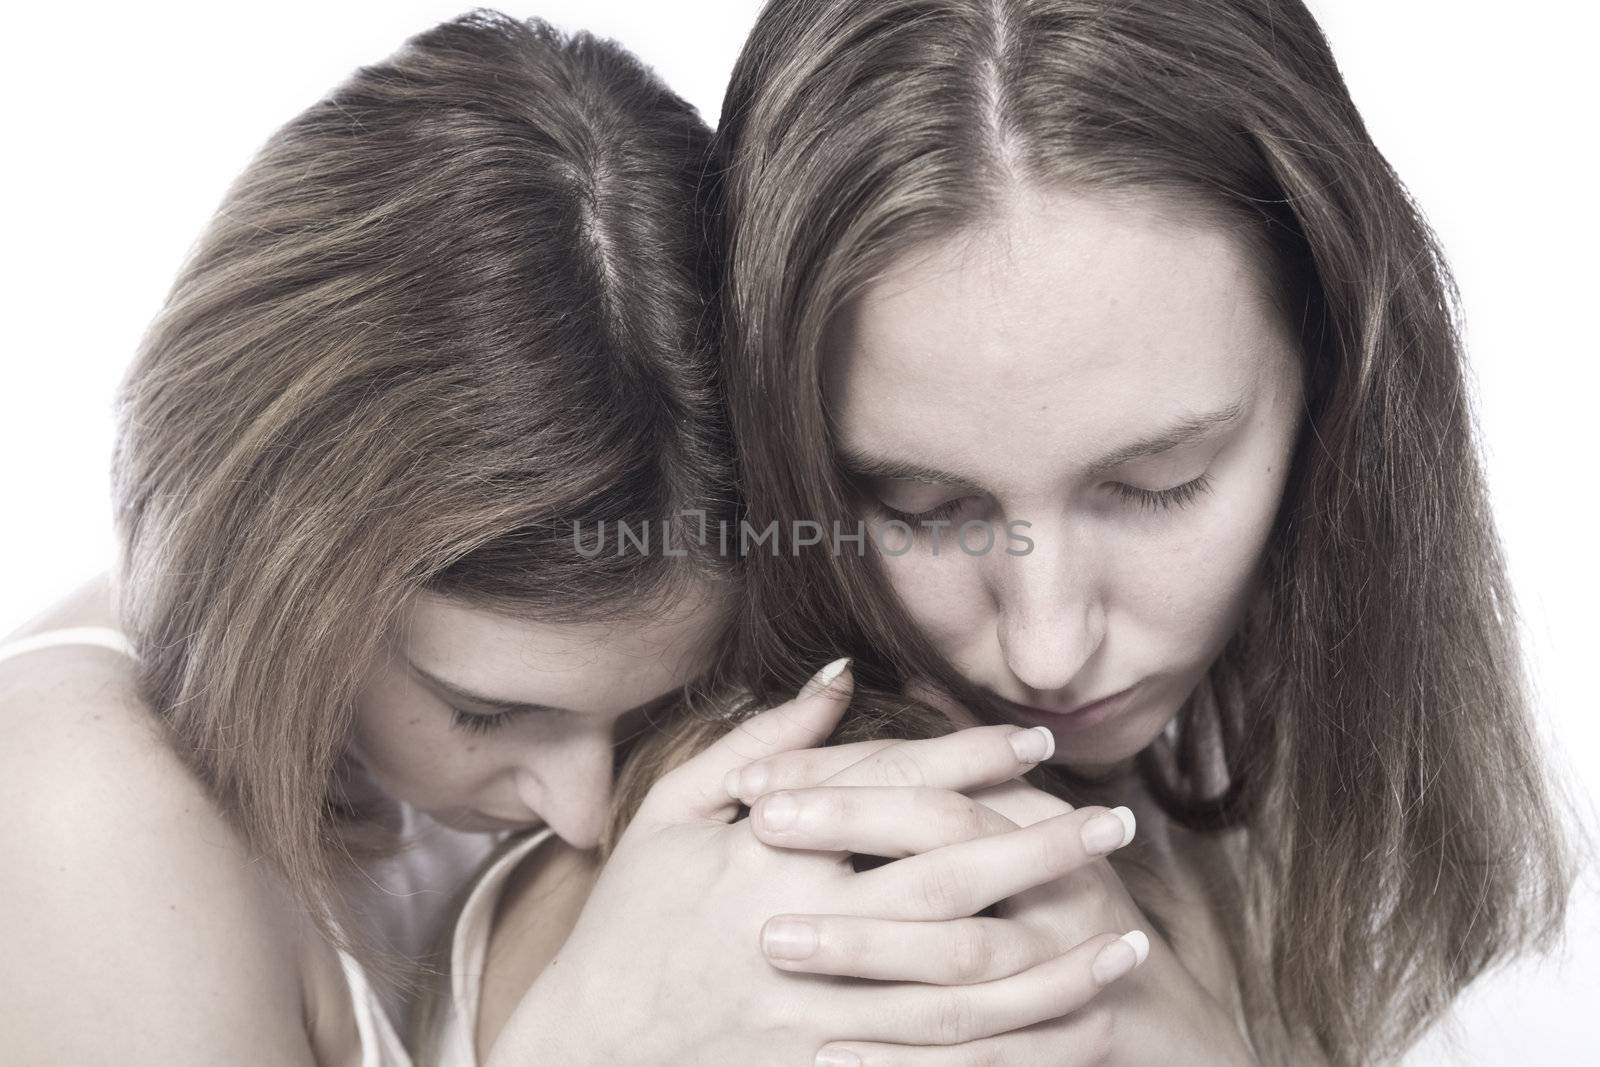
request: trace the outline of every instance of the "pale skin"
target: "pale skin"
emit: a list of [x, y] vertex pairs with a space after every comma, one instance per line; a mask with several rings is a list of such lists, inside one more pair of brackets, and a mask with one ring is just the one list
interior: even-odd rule
[[[0, 713], [7, 715], [8, 743], [0, 751], [1, 848], [15, 860], [0, 867], [0, 897], [27, 905], [0, 909], [0, 935], [9, 950], [0, 961], [0, 1045], [27, 1062], [358, 1064], [359, 1042], [338, 960], [162, 735], [157, 716], [139, 700], [132, 663], [108, 649], [67, 647], [36, 652], [0, 665]], [[640, 705], [676, 688], [702, 669], [720, 606], [707, 590], [650, 615], [582, 627], [509, 618], [425, 594], [414, 600], [386, 655], [373, 664], [360, 698], [351, 750], [371, 787], [464, 830], [550, 826], [574, 856], [594, 846], [610, 800], [612, 747], [643, 721]], [[662, 783], [645, 801], [654, 834], [608, 869], [625, 885], [667, 886], [716, 910], [717, 900], [751, 903], [750, 885], [803, 886], [781, 903], [841, 910], [849, 901], [815, 891], [838, 876], [803, 855], [764, 848], [739, 824], [745, 843], [733, 856], [692, 845], [737, 806], [721, 787], [726, 774], [754, 758], [820, 743], [848, 700], [848, 685], [779, 707], [732, 733], [700, 775]], [[662, 1047], [701, 1048], [705, 1018], [671, 1009], [654, 996], [660, 984], [704, 989], [711, 1002], [730, 1003], [746, 977], [726, 967], [721, 922], [697, 933], [637, 907], [643, 891], [625, 890], [585, 909], [597, 931], [573, 968], [540, 990], [561, 1005], [571, 1033], [539, 1035], [542, 1051], [560, 1040], [577, 1041], [575, 1056], [594, 1051], [588, 1035], [642, 1033]], [[794, 1021], [793, 1042], [814, 1049], [828, 1032], [869, 1033], [867, 1003], [839, 989]], [[116, 626], [108, 584], [101, 579], [10, 637], [75, 626]], [[1005, 781], [1028, 767], [1006, 738], [1029, 731], [1004, 727], [969, 732], [964, 747], [990, 781]], [[927, 799], [891, 794], [876, 805], [876, 822], [922, 817]], [[1067, 955], [1079, 984], [1059, 994], [1077, 997], [1105, 935]], [[646, 939], [663, 950], [670, 966], [640, 971], [630, 959]], [[587, 994], [584, 975], [607, 974], [610, 1002]], [[913, 1025], [911, 1037], [929, 1038], [932, 1021]], [[1010, 869], [1031, 846], [1012, 844]], [[545, 1001], [528, 998], [536, 1027]], [[814, 870], [809, 884], [792, 876], [803, 866]], [[1007, 892], [1043, 879], [1021, 876]], [[879, 896], [904, 892], [881, 884]]]
[[[890, 1042], [834, 1041], [823, 1052], [849, 1052], [865, 1067], [905, 1064], [1151, 1063], [1180, 1049], [1206, 1051], [1208, 1063], [1252, 1062], [1238, 1026], [1237, 976], [1205, 885], [1214, 857], [1203, 841], [1166, 822], [1131, 774], [1133, 757], [1165, 728], [1236, 627], [1254, 589], [1302, 413], [1298, 352], [1285, 318], [1271, 298], [1260, 253], [1239, 234], [1174, 201], [1020, 188], [992, 223], [896, 261], [836, 323], [825, 384], [845, 464], [854, 469], [864, 512], [873, 520], [1027, 521], [1035, 547], [1028, 555], [971, 555], [924, 541], [883, 563], [903, 607], [966, 677], [1011, 703], [1017, 724], [1049, 728], [1056, 740], [1053, 760], [1108, 783], [1139, 814], [1142, 858], [1156, 867], [1171, 898], [1172, 945], [1153, 937], [1149, 963], [1085, 1007], [1039, 1026], [929, 1049]], [[753, 806], [753, 832], [766, 843], [788, 849], [839, 849], [849, 834], [837, 797], [821, 786], [866, 759], [893, 757], [878, 779], [972, 792], [975, 799], [936, 816], [941, 841], [1007, 832], [1071, 810], [1060, 801], [1020, 785], [982, 791], [953, 749], [888, 742], [754, 760], [733, 790]], [[1058, 881], [1010, 897], [972, 951], [981, 964], [964, 979], [1010, 977], [1098, 930], [1144, 926], [1144, 919], [1110, 865], [1097, 860]], [[507, 1005], [560, 946], [549, 929], [526, 939], [536, 907], [571, 916], [587, 881], [543, 878], [537, 870], [500, 902], [505, 940], [492, 948], [479, 1047], [488, 1048]], [[806, 961], [768, 960], [787, 971], [858, 975], [901, 962], [883, 927], [813, 914], [778, 917], [808, 924], [819, 947]], [[762, 812], [778, 791], [801, 803], [803, 832], [769, 833]], [[1110, 716], [1074, 719], [1065, 712], [1135, 686]], [[961, 726], [972, 719], [933, 691], [922, 692]], [[1165, 446], [1134, 454], [1136, 445], [1166, 436]], [[559, 872], [567, 861], [550, 854], [538, 861]]]
[[[744, 723], [656, 783], [578, 910], [573, 900], [590, 886], [577, 862], [551, 855], [507, 897], [544, 905], [538, 917], [513, 905], [499, 913], [499, 930], [528, 938], [512, 952], [491, 949], [490, 967], [524, 968], [526, 957], [542, 953], [543, 970], [519, 989], [503, 975], [490, 976], [486, 1017], [510, 1016], [496, 1035], [479, 1028], [480, 1053], [492, 1067], [546, 1059], [566, 1063], [806, 1063], [827, 1040], [841, 1034], [935, 1050], [985, 1036], [1016, 1032], [1082, 1007], [1136, 964], [1136, 950], [1111, 930], [1092, 931], [998, 982], [980, 974], [950, 973], [931, 983], [925, 955], [941, 958], [970, 940], [971, 913], [1082, 868], [1126, 841], [1123, 819], [1104, 808], [1085, 808], [971, 841], [949, 833], [949, 811], [960, 796], [939, 788], [856, 788], [880, 779], [895, 757], [868, 755], [832, 778], [848, 809], [826, 822], [832, 837], [820, 847], [773, 848], [753, 828], [764, 819], [735, 820], [739, 804], [722, 788], [730, 774], [757, 760], [815, 746], [834, 728], [850, 698], [849, 675], [842, 672], [834, 682]], [[883, 956], [848, 959], [825, 979], [773, 968], [751, 938], [767, 919], [801, 906], [870, 927]], [[1011, 738], [1038, 732], [994, 725], [962, 732], [929, 744], [962, 769], [967, 789], [1007, 782], [1022, 769]], [[876, 871], [854, 872], [848, 855], [866, 851], [909, 857]], [[548, 923], [576, 913], [573, 929], [558, 946]], [[1019, 942], [1021, 924], [996, 919]], [[1094, 830], [1107, 819], [1113, 829], [1109, 841]]]
[[[1298, 404], [1292, 362], [1242, 246], [1213, 230], [1048, 198], [1023, 201], [997, 241], [956, 244], [904, 265], [864, 298], [843, 376], [829, 383], [852, 452], [962, 475], [965, 483], [890, 478], [873, 488], [901, 512], [949, 502], [1031, 521], [1039, 555], [986, 560], [901, 556], [890, 574], [907, 609], [974, 680], [1047, 716], [1137, 681], [1139, 698], [1103, 724], [1073, 729], [1054, 719], [1058, 760], [1114, 778], [1165, 722], [1241, 610], [1280, 487]], [[574, 982], [545, 981], [550, 973], [607, 975], [601, 1020], [656, 1047], [703, 1048], [697, 1027], [716, 1022], [767, 1047], [774, 1032], [799, 1049], [851, 1050], [865, 1063], [1062, 1062], [1064, 1041], [1091, 1062], [1130, 1062], [1172, 1047], [1215, 1049], [1220, 1063], [1245, 1055], [1228, 1041], [1230, 980], [1200, 896], [1177, 918], [1191, 938], [1151, 946], [1150, 961], [1103, 995], [1082, 985], [1094, 955], [1143, 919], [1105, 863], [1073, 848], [1093, 810], [1076, 813], [1018, 787], [984, 791], [1026, 769], [994, 727], [954, 744], [810, 754], [844, 705], [826, 694], [743, 733], [655, 793], [608, 890], [565, 912], [577, 929], [560, 950], [576, 966], [541, 973], [493, 1060], [560, 1047], [561, 1036], [537, 1031], [540, 1009], [558, 1005], [579, 1034], [596, 1032]], [[39, 904], [6, 913], [4, 1046], [31, 1058], [164, 1063], [347, 1063], [354, 1047], [344, 991], [330, 958], [162, 739], [133, 692], [127, 662], [96, 648], [46, 651], [0, 668], [10, 742], [0, 757], [8, 818], [3, 896]], [[519, 704], [562, 700], [549, 667], [571, 663], [575, 636], [531, 631], [512, 621], [457, 648], [423, 635], [465, 633], [467, 619], [412, 620], [405, 659], [377, 666], [356, 744], [382, 786], [460, 826], [560, 822], [580, 851], [598, 830], [599, 768], [639, 700], [697, 668], [694, 619], [680, 617], [681, 632], [636, 635], [625, 670], [597, 655], [589, 666], [621, 687], [614, 700], [506, 720], [504, 744], [458, 729], [436, 683]], [[1004, 874], [933, 914], [898, 914], [918, 882], [850, 882], [832, 853], [872, 851]], [[1219, 383], [1252, 393], [1231, 428], [1094, 481], [1084, 476], [1094, 451], [1223, 402]], [[1102, 490], [1120, 481], [1154, 492], [1195, 476], [1194, 465], [1216, 488], [1166, 519], [1116, 511]], [[747, 910], [667, 945], [677, 912], [654, 916], [640, 901], [673, 902], [706, 901], [720, 891]], [[807, 973], [913, 981], [920, 987], [878, 992], [814, 983], [806, 1011], [787, 1013], [778, 991]], [[758, 931], [784, 918], [812, 923], [820, 947], [800, 962], [763, 958]], [[777, 1013], [763, 1020], [648, 1011], [659, 988], [697, 989], [696, 1002]], [[769, 832], [766, 796], [783, 786], [823, 813], [782, 837]], [[765, 760], [768, 781], [741, 796], [756, 803], [754, 819], [734, 825], [725, 774]], [[108, 606], [91, 591], [30, 628], [110, 623]], [[960, 973], [927, 973], [929, 925], [965, 947]], [[967, 433], [1004, 424], [1059, 465], [1018, 464], [996, 436]], [[944, 329], [915, 342], [918, 375], [908, 379], [894, 340], [938, 312]], [[972, 865], [968, 838], [1009, 836], [1015, 861]], [[631, 992], [625, 980], [641, 943], [661, 947], [663, 965]], [[1009, 298], [1007, 352], [985, 350], [986, 322]], [[1099, 284], [1144, 297], [1132, 315], [1113, 300], [1068, 299]], [[1179, 834], [1168, 832], [1173, 886], [1194, 884]], [[976, 931], [961, 919], [1000, 899], [1003, 922]], [[1043, 851], [1071, 868], [1018, 872], [1021, 857]], [[1082, 379], [1052, 379], [1057, 364], [1078, 354]], [[1026, 322], [1044, 304], [1063, 317], [1034, 332]], [[875, 1040], [827, 1041], [865, 1036], [885, 1018], [902, 1027]], [[1118, 351], [1142, 358], [1141, 374], [1119, 375]], [[955, 805], [956, 790], [971, 790], [989, 815]], [[844, 820], [840, 787], [865, 798]], [[643, 659], [647, 681], [617, 682]], [[1150, 838], [1149, 807], [1131, 794]], [[1120, 565], [1126, 554], [1160, 573]], [[908, 767], [930, 788], [906, 787]], [[553, 953], [556, 926], [539, 934]]]
[[[1, 1045], [23, 1062], [358, 1064], [361, 1050], [338, 960], [174, 751], [138, 692], [131, 662], [109, 649], [71, 646], [38, 651], [0, 664], [0, 708], [8, 727], [0, 755], [0, 847], [9, 858], [0, 868], [0, 899], [28, 904], [0, 909]], [[608, 804], [613, 743], [639, 723], [638, 705], [678, 686], [699, 670], [718, 607], [708, 596], [688, 597], [669, 612], [586, 627], [519, 621], [424, 594], [412, 605], [388, 657], [374, 666], [359, 704], [355, 752], [376, 784], [445, 823], [469, 830], [550, 826], [576, 848], [593, 847]], [[92, 582], [11, 637], [70, 627], [117, 625], [108, 580]], [[542, 708], [508, 712], [487, 731], [464, 728], [439, 682], [460, 690]], [[458, 711], [464, 717], [490, 711], [475, 703]]]

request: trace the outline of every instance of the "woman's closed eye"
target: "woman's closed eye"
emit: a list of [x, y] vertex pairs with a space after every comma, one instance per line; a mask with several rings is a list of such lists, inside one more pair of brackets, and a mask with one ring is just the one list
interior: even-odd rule
[[873, 499], [874, 506], [888, 519], [902, 522], [915, 527], [919, 524], [949, 519], [957, 514], [970, 497], [955, 497], [925, 509], [915, 511], [898, 509], [880, 499]]
[[486, 733], [497, 729], [530, 712], [534, 709], [510, 709], [490, 713], [472, 712], [450, 705], [452, 727], [476, 733]]
[[[1111, 489], [1120, 500], [1138, 509], [1156, 511], [1184, 508], [1213, 487], [1208, 475], [1203, 474], [1187, 482], [1163, 490], [1150, 490], [1124, 483], [1111, 483]], [[951, 519], [974, 497], [960, 495], [926, 508], [914, 510], [898, 508], [881, 499], [873, 498], [873, 504], [887, 518], [913, 525]]]
[[1182, 508], [1212, 487], [1208, 476], [1203, 474], [1191, 481], [1163, 490], [1148, 490], [1123, 483], [1113, 483], [1112, 488], [1119, 498], [1141, 509], [1160, 510]]

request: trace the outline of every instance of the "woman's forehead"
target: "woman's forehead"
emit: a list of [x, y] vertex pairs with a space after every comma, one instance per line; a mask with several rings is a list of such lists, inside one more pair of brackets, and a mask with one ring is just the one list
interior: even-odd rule
[[500, 700], [580, 709], [588, 704], [629, 706], [649, 700], [691, 679], [709, 661], [724, 620], [726, 596], [719, 584], [700, 582], [680, 589], [671, 602], [588, 622], [548, 622], [496, 612], [433, 593], [422, 594], [412, 603], [400, 633], [399, 649], [412, 664], [465, 690], [493, 695]]

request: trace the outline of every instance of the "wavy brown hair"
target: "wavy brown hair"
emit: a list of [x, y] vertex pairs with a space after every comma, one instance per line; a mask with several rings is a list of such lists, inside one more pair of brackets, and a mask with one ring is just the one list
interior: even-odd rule
[[644, 614], [720, 564], [680, 535], [685, 555], [577, 553], [573, 523], [658, 520], [693, 508], [718, 513], [732, 496], [729, 444], [716, 388], [697, 189], [710, 133], [696, 113], [618, 45], [481, 10], [419, 34], [387, 60], [364, 68], [275, 133], [227, 194], [151, 327], [121, 392], [114, 490], [122, 544], [121, 607], [141, 654], [143, 688], [184, 753], [258, 850], [276, 864], [335, 941], [349, 948], [337, 885], [360, 819], [339, 794], [358, 689], [403, 607], [423, 589], [499, 612], [557, 622]]
[[[723, 107], [713, 183], [728, 335], [724, 358], [744, 501], [754, 526], [803, 518], [855, 528], [852, 494], [834, 460], [819, 372], [833, 317], [891, 260], [932, 239], [983, 226], [1016, 185], [1157, 193], [1250, 227], [1299, 331], [1306, 395], [1305, 419], [1252, 610], [1165, 736], [1139, 757], [1140, 777], [1168, 815], [1234, 855], [1240, 893], [1227, 904], [1252, 1039], [1268, 1062], [1367, 1062], [1399, 1054], [1486, 967], [1553, 936], [1561, 925], [1571, 870], [1536, 741], [1514, 604], [1484, 482], [1450, 276], [1434, 235], [1366, 131], [1313, 17], [1292, 0], [774, 0], [745, 44]], [[817, 551], [751, 555], [737, 672], [764, 703], [787, 696], [815, 664], [842, 652], [856, 657], [858, 705], [893, 704], [911, 678], [930, 680], [994, 721], [1004, 717], [914, 629], [869, 554]], [[1051, 785], [1074, 800], [1095, 801], [1095, 784], [1056, 774]]]

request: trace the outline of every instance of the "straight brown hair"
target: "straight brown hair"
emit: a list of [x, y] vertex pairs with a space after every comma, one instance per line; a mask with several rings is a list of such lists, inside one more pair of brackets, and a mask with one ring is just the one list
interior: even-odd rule
[[698, 182], [711, 134], [695, 112], [617, 44], [479, 10], [418, 35], [387, 60], [364, 68], [275, 133], [233, 186], [183, 268], [121, 389], [115, 468], [115, 506], [122, 543], [121, 608], [141, 654], [144, 690], [184, 754], [255, 846], [278, 867], [332, 940], [352, 950], [337, 884], [363, 820], [339, 790], [358, 690], [404, 605], [424, 589], [492, 610], [557, 622], [653, 612], [692, 578], [720, 576], [721, 566], [680, 532], [686, 554], [576, 552], [574, 524], [656, 521], [694, 508], [718, 515], [733, 497], [728, 438], [714, 377], [715, 307], [707, 303]]
[[[1165, 737], [1140, 756], [1140, 775], [1165, 812], [1233, 856], [1240, 890], [1229, 911], [1251, 1036], [1265, 1061], [1363, 1063], [1400, 1054], [1473, 978], [1512, 954], [1549, 942], [1561, 926], [1572, 870], [1536, 740], [1514, 604], [1484, 482], [1458, 328], [1456, 294], [1436, 238], [1364, 128], [1315, 19], [1295, 0], [773, 0], [747, 40], [725, 98], [711, 181], [727, 331], [723, 356], [744, 501], [754, 526], [803, 518], [852, 528], [859, 513], [833, 455], [819, 372], [832, 319], [887, 263], [930, 240], [978, 227], [1017, 185], [1158, 196], [1249, 226], [1301, 334], [1306, 415], [1252, 610]], [[992, 721], [1004, 718], [908, 621], [876, 565], [875, 551], [752, 554], [734, 671], [763, 704], [788, 696], [816, 664], [843, 652], [856, 657], [857, 709], [893, 718], [908, 680], [928, 679]], [[1096, 802], [1095, 784], [1058, 772], [1039, 779], [1076, 802]]]

